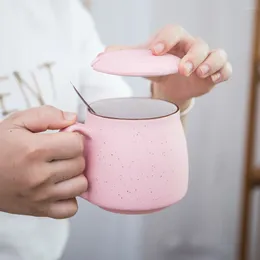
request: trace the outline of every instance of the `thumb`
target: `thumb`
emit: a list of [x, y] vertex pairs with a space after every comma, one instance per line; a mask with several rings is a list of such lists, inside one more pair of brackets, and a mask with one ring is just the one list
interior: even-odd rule
[[48, 130], [58, 130], [66, 127], [75, 123], [77, 118], [76, 114], [68, 112], [64, 112], [54, 107], [50, 106], [42, 106], [40, 107], [34, 108], [19, 112], [11, 117], [12, 123], [19, 127], [24, 128], [32, 132], [42, 132]]

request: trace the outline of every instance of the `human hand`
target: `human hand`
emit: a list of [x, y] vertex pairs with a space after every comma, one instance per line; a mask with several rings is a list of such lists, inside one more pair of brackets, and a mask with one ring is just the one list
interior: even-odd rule
[[85, 177], [82, 173], [85, 167], [85, 161], [83, 155], [84, 144], [82, 135], [75, 133], [62, 132], [54, 133], [46, 133], [42, 134], [41, 132], [48, 130], [62, 129], [72, 124], [76, 121], [76, 114], [65, 113], [53, 107], [47, 106], [43, 106], [14, 114], [0, 123], [0, 211], [17, 214], [57, 218], [67, 218], [73, 216], [77, 211], [77, 203], [75, 197], [80, 195], [87, 190], [87, 181]]
[[195, 38], [187, 32], [181, 26], [175, 25], [168, 25], [158, 32], [155, 36], [151, 38], [149, 42], [143, 45], [135, 47], [117, 46], [109, 46], [106, 51], [111, 51], [120, 49], [137, 48], [144, 48], [151, 49], [154, 55], [161, 55], [168, 53], [178, 56], [181, 60], [179, 66], [179, 74], [150, 78], [153, 86], [153, 96], [156, 98], [163, 99], [178, 104], [180, 107], [193, 97], [197, 97], [207, 93], [217, 84], [229, 79], [232, 73], [232, 69], [231, 65], [228, 61], [226, 52], [221, 49], [217, 49], [211, 50], [206, 42], [199, 38]]

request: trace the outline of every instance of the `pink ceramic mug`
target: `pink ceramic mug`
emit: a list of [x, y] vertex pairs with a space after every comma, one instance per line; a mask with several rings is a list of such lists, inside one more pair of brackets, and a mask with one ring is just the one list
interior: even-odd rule
[[77, 131], [86, 136], [85, 145], [86, 168], [85, 172], [89, 185], [89, 189], [82, 197], [94, 204], [108, 211], [127, 214], [140, 214], [154, 212], [170, 206], [183, 198], [186, 193], [188, 185], [188, 159], [186, 141], [177, 106], [169, 102], [147, 98], [119, 98], [96, 101], [91, 105], [97, 115], [88, 111], [85, 124], [75, 124], [62, 131]]

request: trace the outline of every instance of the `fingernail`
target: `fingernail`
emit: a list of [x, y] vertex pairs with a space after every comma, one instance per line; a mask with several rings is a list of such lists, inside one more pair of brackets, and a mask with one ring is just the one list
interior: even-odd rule
[[156, 54], [158, 54], [162, 53], [165, 47], [163, 43], [158, 43], [153, 47], [155, 48], [153, 48]]
[[215, 81], [215, 83], [219, 81], [221, 77], [221, 74], [219, 73], [217, 73], [213, 75], [212, 74], [211, 78], [214, 83]]
[[188, 61], [188, 63], [187, 61], [184, 65], [185, 73], [185, 75], [188, 76], [190, 75], [193, 69], [193, 64], [192, 63]]
[[199, 68], [201, 76], [202, 76], [208, 73], [210, 69], [208, 65], [205, 64], [199, 67]]
[[76, 116], [76, 114], [75, 113], [67, 112], [63, 112], [64, 119], [70, 121], [71, 121], [75, 120]]

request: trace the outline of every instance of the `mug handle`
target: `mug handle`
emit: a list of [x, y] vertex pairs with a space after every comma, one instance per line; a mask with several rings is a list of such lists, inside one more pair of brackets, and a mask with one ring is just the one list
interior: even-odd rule
[[[86, 125], [81, 123], [76, 123], [72, 125], [67, 127], [60, 130], [60, 132], [77, 132], [83, 135], [86, 139], [90, 139], [89, 133], [88, 133], [86, 129]], [[80, 197], [82, 197], [84, 199], [88, 200], [88, 191], [87, 191], [80, 195]]]

